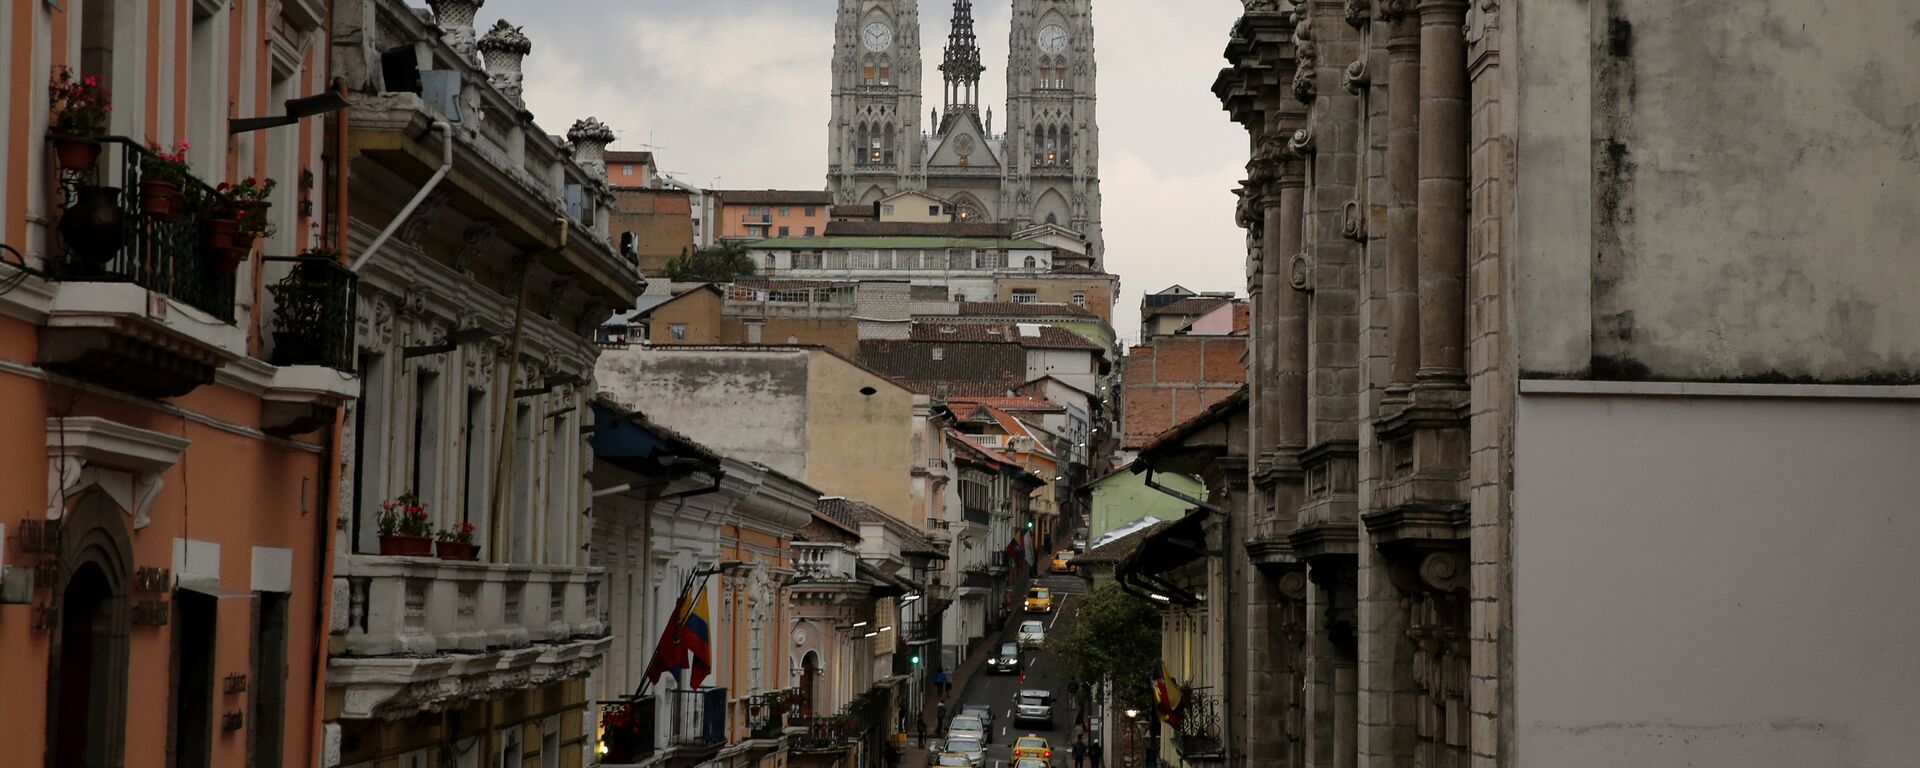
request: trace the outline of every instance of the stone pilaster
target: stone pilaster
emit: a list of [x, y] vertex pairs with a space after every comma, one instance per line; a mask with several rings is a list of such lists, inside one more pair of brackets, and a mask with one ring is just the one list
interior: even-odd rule
[[1507, 333], [1507, 287], [1513, 267], [1503, 255], [1512, 228], [1509, 169], [1513, 167], [1512, 124], [1503, 106], [1511, 85], [1501, 75], [1503, 4], [1497, 0], [1475, 0], [1469, 12], [1466, 35], [1472, 94], [1472, 216], [1469, 258], [1468, 369], [1469, 400], [1470, 602], [1468, 610], [1470, 754], [1473, 768], [1492, 768], [1510, 760], [1514, 718], [1507, 630], [1511, 625], [1510, 490], [1506, 482], [1512, 462], [1513, 416], [1516, 410], [1517, 355]]
[[1435, 389], [1464, 388], [1465, 305], [1464, 296], [1469, 170], [1468, 84], [1463, 33], [1466, 0], [1421, 0], [1418, 9], [1420, 21], [1419, 175], [1418, 201], [1420, 340], [1420, 382]]

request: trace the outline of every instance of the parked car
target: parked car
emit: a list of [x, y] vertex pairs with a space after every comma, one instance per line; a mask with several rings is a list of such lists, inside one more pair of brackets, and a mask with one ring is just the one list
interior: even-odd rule
[[1024, 602], [1024, 609], [1026, 613], [1050, 613], [1053, 608], [1053, 598], [1049, 589], [1042, 587], [1033, 587], [1028, 589]]
[[1042, 622], [1035, 620], [1021, 622], [1017, 631], [1017, 641], [1021, 647], [1037, 647], [1045, 641], [1045, 628]]
[[983, 768], [985, 761], [984, 743], [978, 738], [955, 736], [950, 736], [947, 740], [945, 747], [948, 752], [961, 754], [965, 756], [973, 768]]
[[1061, 550], [1053, 555], [1051, 566], [1051, 572], [1055, 574], [1073, 574], [1077, 570], [1071, 561], [1075, 554], [1074, 550]]
[[1016, 726], [1040, 724], [1050, 730], [1053, 724], [1053, 696], [1048, 690], [1024, 689], [1018, 692], [1015, 702], [1014, 722]]
[[1016, 759], [1013, 764], [1013, 768], [1052, 768], [1051, 764], [1047, 761], [1039, 758], [1033, 758], [1032, 757]]
[[1051, 761], [1051, 747], [1047, 740], [1034, 734], [1028, 734], [1017, 739], [1012, 750], [1012, 759], [1017, 760], [1032, 758]]
[[1019, 644], [1015, 643], [1005, 643], [1000, 646], [998, 653], [989, 660], [989, 672], [997, 674], [1014, 674], [1019, 672], [1022, 667]]
[[928, 764], [937, 768], [971, 768], [975, 765], [967, 754], [956, 752], [947, 751], [933, 754]]
[[992, 731], [994, 719], [992, 715], [992, 709], [989, 705], [981, 704], [969, 704], [962, 707], [959, 714], [979, 718], [985, 729], [985, 737], [983, 741], [988, 744], [992, 744]]
[[988, 727], [985, 722], [975, 715], [961, 714], [953, 717], [950, 722], [946, 735], [949, 740], [957, 738], [972, 738], [983, 742], [987, 741], [987, 731]]

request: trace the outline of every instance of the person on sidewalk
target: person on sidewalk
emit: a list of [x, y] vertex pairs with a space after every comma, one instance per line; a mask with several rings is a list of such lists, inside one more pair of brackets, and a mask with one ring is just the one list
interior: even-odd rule
[[1076, 736], [1075, 740], [1072, 744], [1071, 748], [1071, 752], [1073, 763], [1073, 768], [1085, 768], [1085, 762], [1087, 754], [1087, 744], [1083, 736]]
[[1089, 768], [1100, 768], [1102, 761], [1102, 749], [1100, 743], [1096, 740], [1088, 743], [1087, 748], [1087, 754], [1089, 762]]
[[937, 716], [935, 730], [938, 731], [946, 726], [947, 720], [947, 704], [944, 700], [938, 703]]

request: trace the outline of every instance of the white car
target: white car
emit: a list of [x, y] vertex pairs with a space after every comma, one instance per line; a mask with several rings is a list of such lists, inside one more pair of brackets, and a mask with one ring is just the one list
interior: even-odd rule
[[966, 755], [973, 768], [983, 768], [985, 760], [984, 745], [980, 739], [970, 736], [957, 735], [950, 735], [945, 744], [945, 751], [951, 753], [957, 753]]
[[987, 726], [978, 716], [962, 714], [952, 717], [947, 732], [948, 739], [961, 738], [969, 738], [983, 742], [987, 741]]
[[1016, 706], [1014, 720], [1016, 726], [1039, 724], [1051, 730], [1053, 723], [1052, 693], [1044, 690], [1024, 689], [1018, 692], [1015, 702]]
[[1017, 631], [1017, 639], [1020, 645], [1027, 647], [1037, 647], [1045, 641], [1045, 628], [1042, 622], [1035, 620], [1021, 622]]

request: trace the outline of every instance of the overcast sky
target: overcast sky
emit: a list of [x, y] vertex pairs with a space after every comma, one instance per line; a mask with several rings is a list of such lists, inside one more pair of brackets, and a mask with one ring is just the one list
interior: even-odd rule
[[[528, 105], [547, 132], [561, 134], [576, 117], [594, 114], [621, 132], [616, 149], [654, 149], [664, 172], [696, 185], [729, 188], [822, 189], [825, 181], [835, 0], [486, 0], [477, 25], [482, 32], [500, 17], [523, 27], [535, 46], [526, 63]], [[1096, 11], [1106, 268], [1120, 276], [1124, 293], [1113, 322], [1123, 337], [1137, 334], [1139, 295], [1177, 282], [1195, 290], [1244, 290], [1243, 237], [1233, 222], [1233, 187], [1244, 174], [1247, 140], [1210, 93], [1231, 24], [1243, 7], [1233, 0], [1098, 0]], [[1005, 60], [1009, 34], [1010, 0], [975, 0], [976, 26], [988, 70], [983, 79], [983, 104], [994, 106], [997, 125], [1004, 125]], [[921, 0], [924, 104], [936, 107], [940, 96], [938, 65], [951, 17], [952, 0]]]

